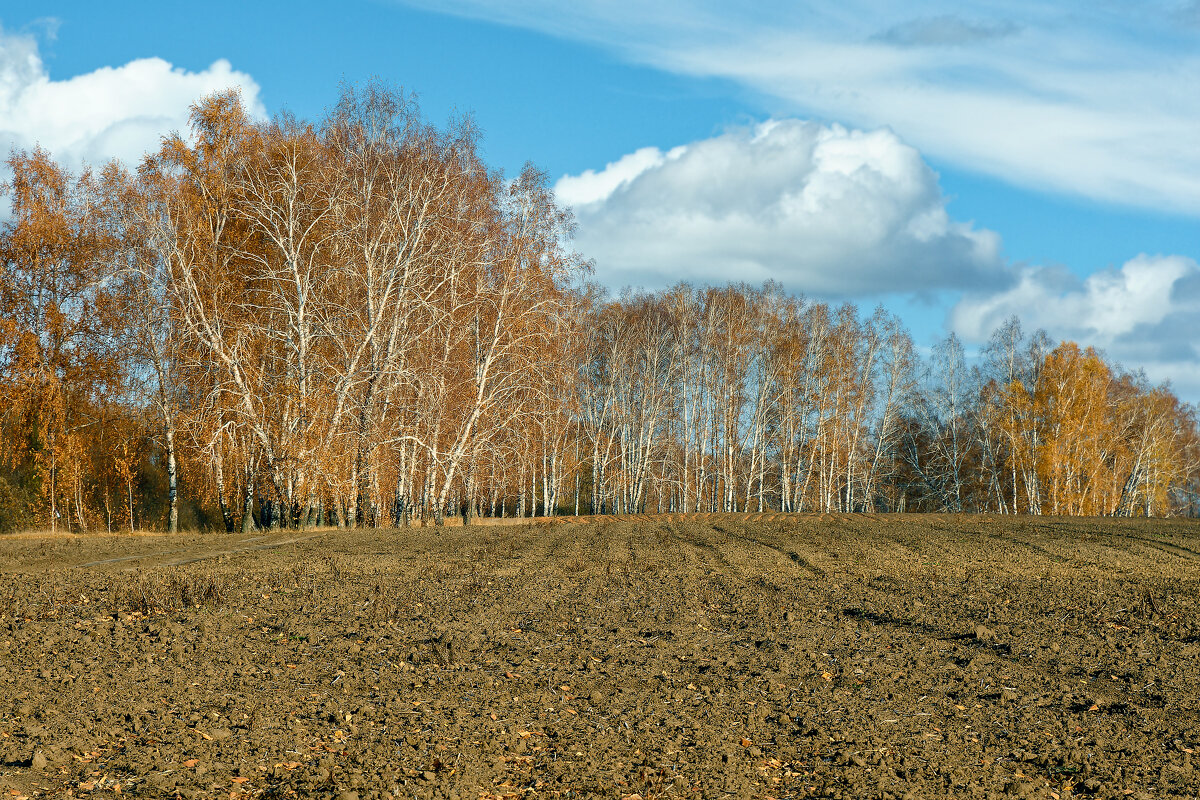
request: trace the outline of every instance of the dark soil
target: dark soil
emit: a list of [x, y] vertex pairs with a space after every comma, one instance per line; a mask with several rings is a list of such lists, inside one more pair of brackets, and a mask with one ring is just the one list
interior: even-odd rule
[[274, 797], [766, 797], [923, 798], [1006, 797], [1197, 798], [1200, 784], [1200, 526], [1193, 522], [918, 516], [647, 517], [552, 525], [224, 536], [0, 540], [0, 796]]

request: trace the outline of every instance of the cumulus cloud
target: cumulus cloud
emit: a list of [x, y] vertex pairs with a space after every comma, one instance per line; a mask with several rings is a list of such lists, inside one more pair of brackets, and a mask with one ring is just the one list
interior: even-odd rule
[[676, 148], [665, 154], [656, 147], [645, 147], [608, 164], [599, 172], [589, 169], [577, 176], [563, 176], [556, 184], [556, 194], [561, 201], [573, 206], [583, 206], [605, 200], [617, 190], [626, 186], [647, 170], [660, 167], [669, 159], [679, 158], [687, 148]]
[[143, 153], [156, 147], [162, 135], [186, 128], [189, 106], [207, 93], [238, 86], [249, 111], [257, 115], [265, 115], [257, 84], [248, 74], [234, 70], [229, 62], [221, 59], [198, 73], [178, 68], [159, 58], [138, 59], [118, 67], [103, 67], [92, 72], [57, 81], [49, 75], [39, 53], [37, 40], [31, 36], [0, 31], [0, 148], [5, 154], [12, 148], [30, 149], [38, 144], [66, 163], [101, 162], [115, 157], [131, 164], [137, 162]]
[[997, 234], [949, 219], [937, 177], [916, 151], [887, 129], [867, 132], [797, 120], [774, 120], [666, 151], [645, 147], [598, 170], [563, 178], [555, 185], [559, 200], [574, 207], [579, 223], [578, 249], [596, 261], [598, 277], [612, 286], [636, 285], [654, 289], [681, 280], [704, 282], [779, 280], [791, 290], [826, 296], [855, 296], [999, 285], [1006, 279]]
[[972, 292], [965, 295], [949, 313], [948, 325], [967, 340], [981, 342], [1008, 317], [1017, 314], [1028, 329], [1043, 328], [1053, 337], [1102, 347], [1110, 357], [1131, 367], [1141, 366], [1154, 381], [1172, 381], [1185, 397], [1200, 398], [1200, 266], [1192, 259], [1177, 255], [1161, 256], [1138, 255], [1118, 268], [1102, 270], [1083, 278], [1056, 268], [1026, 268], [1010, 288], [994, 293]]

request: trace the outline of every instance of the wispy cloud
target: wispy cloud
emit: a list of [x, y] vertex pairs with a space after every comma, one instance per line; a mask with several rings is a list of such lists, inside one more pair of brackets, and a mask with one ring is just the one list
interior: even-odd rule
[[920, 47], [969, 45], [1016, 34], [1021, 27], [1012, 21], [988, 22], [972, 22], [953, 15], [947, 14], [913, 20], [893, 26], [873, 37], [875, 41], [902, 46]]
[[1177, 10], [1175, 15], [1176, 19], [1186, 25], [1194, 26], [1200, 29], [1200, 0], [1191, 0], [1191, 2], [1186, 2]]
[[736, 8], [710, 0], [671, 0], [665, 3], [525, 0], [499, 4], [476, 0], [410, 0], [411, 5], [533, 29], [605, 48], [627, 59], [683, 74], [731, 79], [773, 100], [773, 111], [835, 120], [858, 127], [889, 126], [931, 158], [995, 176], [1017, 184], [1117, 203], [1200, 214], [1200, 151], [1194, 143], [1200, 125], [1200, 41], [1195, 30], [1178, 23], [1193, 7], [1162, 0], [1131, 5], [1073, 0], [1061, 3], [920, 0], [904, 4], [849, 0], [834, 4], [753, 4]]

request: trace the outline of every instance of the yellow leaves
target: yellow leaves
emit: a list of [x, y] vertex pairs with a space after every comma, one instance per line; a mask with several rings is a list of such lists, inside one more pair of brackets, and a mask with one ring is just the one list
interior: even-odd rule
[[1156, 473], [1153, 485], [1135, 478], [1150, 476], [1144, 465], [1153, 458], [1155, 450], [1180, 453], [1180, 442], [1156, 440], [1151, 431], [1169, 428], [1156, 426], [1151, 419], [1159, 419], [1151, 409], [1163, 409], [1164, 392], [1137, 386], [1127, 375], [1118, 379], [1094, 348], [1082, 349], [1073, 342], [1064, 342], [1043, 356], [1033, 373], [1035, 379], [1029, 386], [1016, 379], [990, 396], [994, 399], [986, 420], [1004, 435], [1015, 474], [1026, 510], [1047, 513], [1096, 515], [1129, 512], [1134, 493], [1165, 503], [1165, 487], [1178, 478], [1170, 469]]
[[[191, 134], [167, 139], [134, 179], [115, 169], [73, 177], [42, 151], [12, 157], [14, 220], [0, 231], [0, 349], [13, 354], [10, 379], [0, 389], [14, 435], [2, 454], [26, 461], [48, 497], [43, 513], [79, 526], [135, 520], [137, 476], [177, 430], [186, 485], [207, 493], [230, 526], [247, 507], [263, 523], [328, 524], [406, 524], [418, 497], [422, 522], [457, 505], [563, 509], [561, 491], [575, 479], [575, 503], [625, 511], [748, 507], [757, 482], [758, 505], [831, 511], [907, 505], [909, 479], [896, 480], [895, 447], [915, 369], [911, 338], [892, 317], [787, 297], [779, 287], [687, 287], [613, 300], [571, 287], [581, 259], [563, 244], [570, 214], [557, 207], [545, 175], [530, 168], [508, 181], [482, 164], [472, 130], [438, 131], [405, 99], [375, 87], [345, 94], [334, 117], [320, 123], [250, 120], [235, 92], [212, 95], [193, 107]], [[1187, 415], [1170, 394], [1118, 382], [1099, 354], [1069, 342], [1050, 350], [1038, 342], [974, 399], [988, 408], [957, 408], [948, 417], [987, 427], [987, 464], [953, 437], [954, 508], [982, 505], [960, 497], [960, 482], [991, 478], [996, 499], [1024, 510], [1094, 513], [1163, 508], [1184, 467], [1177, 422]], [[140, 391], [164, 363], [177, 392]], [[116, 263], [137, 265], [118, 274], [96, 274]], [[121, 396], [108, 414], [98, 397]], [[117, 347], [75, 346], [112, 338]], [[135, 430], [150, 415], [157, 431]]]

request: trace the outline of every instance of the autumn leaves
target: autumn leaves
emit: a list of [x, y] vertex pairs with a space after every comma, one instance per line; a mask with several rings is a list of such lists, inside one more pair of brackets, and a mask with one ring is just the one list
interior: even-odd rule
[[10, 524], [89, 529], [203, 524], [223, 528], [389, 525], [449, 515], [551, 515], [564, 512], [961, 510], [1077, 514], [1160, 514], [1195, 508], [1199, 458], [1194, 413], [1167, 390], [1115, 372], [1095, 353], [1002, 329], [976, 369], [951, 339], [924, 364], [902, 324], [890, 315], [803, 301], [776, 286], [673, 289], [612, 299], [580, 281], [586, 266], [567, 244], [573, 221], [531, 166], [511, 180], [486, 167], [470, 122], [431, 127], [406, 95], [372, 85], [348, 90], [324, 121], [250, 120], [235, 94], [212, 95], [194, 109], [190, 134], [170, 137], [133, 172], [113, 165], [74, 177], [42, 151], [10, 157], [12, 218], [0, 229], [0, 389], [5, 459], [0, 499]]
[[1005, 443], [1012, 476], [1011, 508], [1036, 513], [1083, 515], [1164, 515], [1195, 501], [1198, 450], [1194, 411], [1186, 407], [1165, 387], [1150, 387], [1138, 375], [1116, 375], [1099, 354], [1068, 341], [1049, 351], [1022, 376], [1015, 376], [1005, 385], [990, 387], [985, 400], [984, 423], [992, 425]]
[[[264, 124], [249, 120], [235, 95], [214, 95], [194, 109], [192, 135], [172, 137], [133, 174], [111, 167], [102, 184], [77, 186], [43, 153], [13, 159], [15, 190], [40, 186], [55, 202], [17, 202], [4, 235], [9, 353], [29, 351], [29, 368], [5, 370], [6, 391], [39, 392], [41, 417], [27, 424], [10, 415], [7, 433], [33, 453], [10, 462], [32, 492], [38, 515], [56, 525], [65, 495], [78, 528], [119, 522], [112, 510], [132, 479], [127, 468], [105, 481], [85, 464], [88, 449], [109, 448], [98, 460], [110, 463], [142, 429], [165, 481], [170, 525], [178, 518], [178, 473], [182, 466], [194, 497], [200, 489], [226, 527], [243, 526], [372, 523], [421, 501], [425, 514], [445, 510], [469, 463], [546, 388], [565, 327], [566, 281], [579, 265], [561, 246], [569, 222], [535, 169], [508, 181], [481, 162], [469, 123], [438, 130], [422, 122], [410, 98], [376, 87], [347, 92], [331, 116], [317, 126], [283, 117]], [[125, 409], [132, 435], [101, 446], [97, 429], [77, 436], [83, 450], [59, 444], [80, 423], [54, 414], [53, 386], [67, 381], [77, 388], [76, 417], [94, 419], [102, 401]], [[94, 391], [101, 373], [114, 384], [103, 398]], [[106, 319], [95, 316], [100, 305], [123, 310]]]
[[900, 321], [881, 311], [865, 319], [849, 304], [839, 308], [791, 297], [771, 286], [699, 289], [683, 286], [652, 296], [631, 296], [597, 307], [587, 325], [584, 377], [580, 382], [579, 416], [597, 502], [592, 511], [930, 511], [1097, 515], [1196, 513], [1200, 450], [1194, 412], [1164, 387], [1150, 386], [1138, 375], [1116, 373], [1097, 353], [1069, 342], [1054, 346], [1041, 334], [1025, 337], [1014, 319], [997, 331], [977, 364], [971, 366], [958, 339], [950, 336], [922, 360]]

